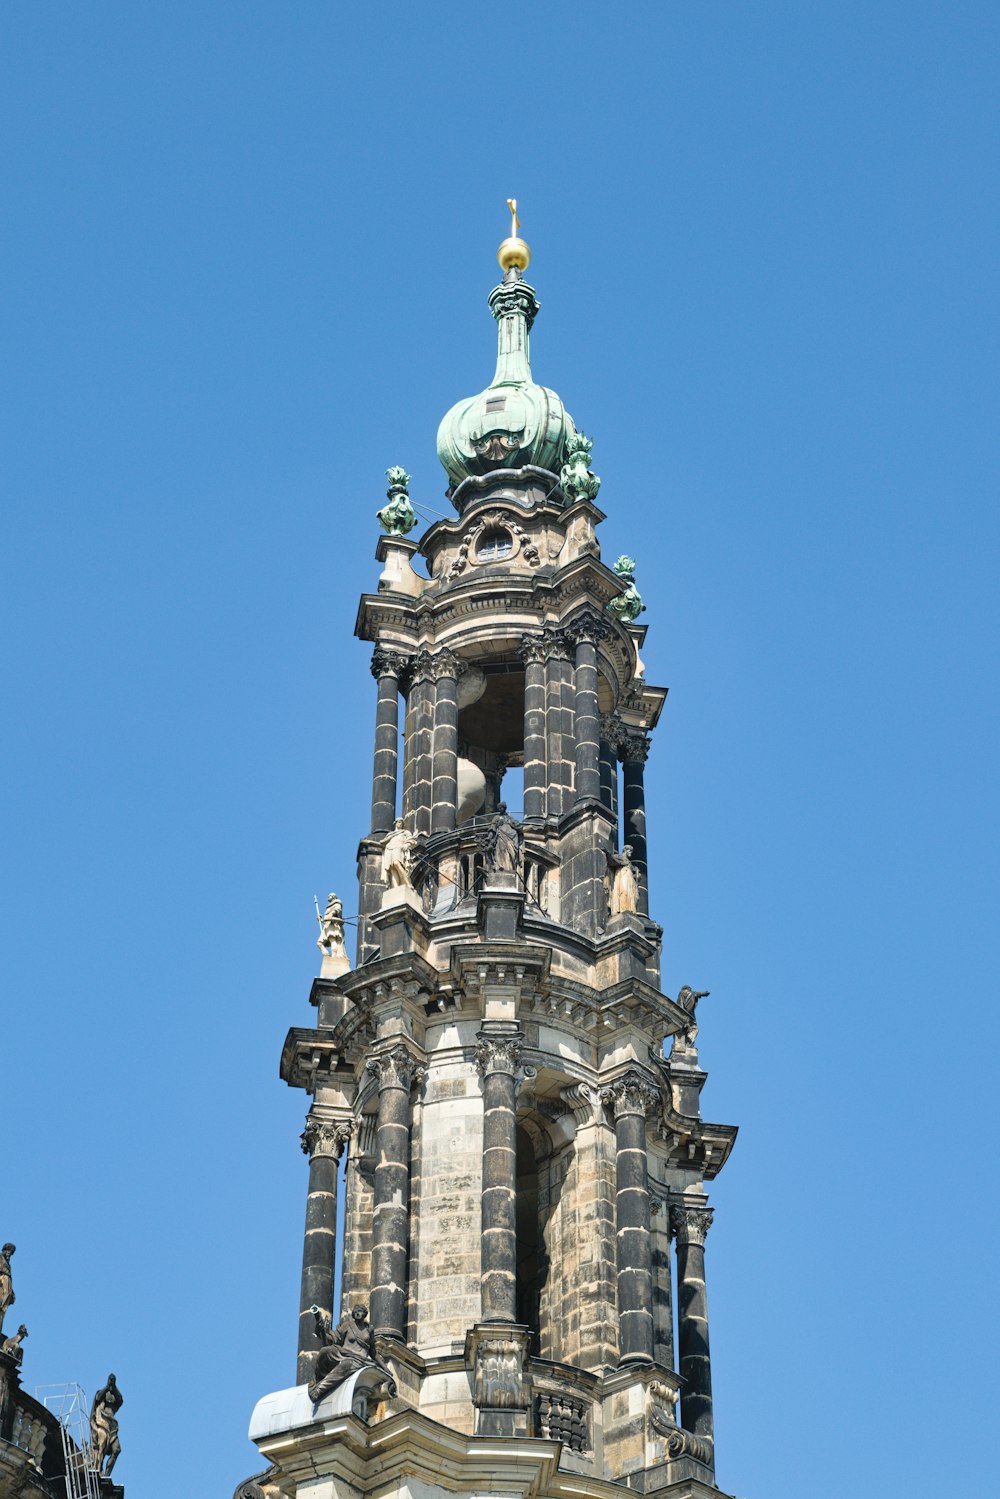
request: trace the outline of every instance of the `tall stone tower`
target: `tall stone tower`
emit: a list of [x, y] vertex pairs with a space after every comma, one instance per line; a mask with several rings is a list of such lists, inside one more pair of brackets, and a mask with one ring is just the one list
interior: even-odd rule
[[[499, 254], [504, 277], [488, 299], [498, 330], [498, 364], [490, 387], [447, 412], [437, 438], [455, 517], [434, 522], [416, 542], [405, 471], [390, 469], [377, 591], [362, 596], [355, 633], [372, 644], [377, 696], [370, 826], [360, 841], [358, 947], [353, 968], [344, 949], [340, 902], [332, 898], [322, 925], [323, 969], [311, 992], [316, 1024], [288, 1033], [281, 1077], [312, 1095], [303, 1138], [309, 1169], [296, 1386], [259, 1401], [250, 1431], [272, 1468], [240, 1487], [243, 1495], [354, 1499], [371, 1494], [603, 1496], [611, 1485], [677, 1497], [716, 1494], [704, 1246], [712, 1214], [704, 1188], [726, 1162], [737, 1131], [701, 1120], [695, 992], [668, 998], [658, 986], [662, 930], [649, 913], [643, 767], [667, 692], [646, 682], [632, 560], [601, 561], [590, 447], [555, 393], [532, 380], [528, 339], [539, 305], [523, 274], [530, 256], [515, 223]], [[333, 1307], [336, 1258], [342, 1262], [340, 1307]], [[523, 814], [508, 789], [523, 777]]]

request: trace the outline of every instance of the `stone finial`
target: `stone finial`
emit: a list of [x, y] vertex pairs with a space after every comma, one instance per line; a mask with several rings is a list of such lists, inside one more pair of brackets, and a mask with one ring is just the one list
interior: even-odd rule
[[600, 478], [590, 471], [589, 464], [593, 441], [581, 432], [573, 432], [567, 437], [565, 447], [565, 459], [558, 480], [569, 505], [582, 500], [595, 501], [601, 482]]
[[610, 613], [625, 624], [633, 624], [639, 614], [645, 611], [645, 606], [635, 584], [636, 561], [631, 557], [624, 553], [614, 564], [613, 570], [622, 582], [623, 592], [608, 602], [607, 608]]
[[408, 494], [408, 487], [411, 477], [401, 466], [391, 466], [385, 472], [390, 484], [387, 493], [388, 504], [377, 512], [377, 518], [382, 528], [388, 535], [403, 537], [417, 525], [417, 517]]

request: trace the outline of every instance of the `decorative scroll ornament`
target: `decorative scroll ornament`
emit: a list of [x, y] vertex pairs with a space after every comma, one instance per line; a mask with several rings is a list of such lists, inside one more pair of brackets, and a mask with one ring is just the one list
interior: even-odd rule
[[679, 1390], [656, 1380], [649, 1385], [650, 1403], [648, 1415], [650, 1426], [661, 1435], [672, 1436], [677, 1428], [676, 1417], [676, 1408], [679, 1401]]
[[659, 1098], [658, 1090], [642, 1075], [635, 1071], [629, 1071], [602, 1089], [600, 1096], [605, 1107], [612, 1110], [616, 1120], [628, 1114], [645, 1116], [648, 1110], [656, 1104]]
[[344, 1149], [350, 1140], [353, 1132], [353, 1120], [336, 1121], [309, 1117], [300, 1138], [301, 1146], [304, 1153], [311, 1157], [315, 1155], [327, 1156], [339, 1162]]
[[634, 623], [639, 614], [645, 611], [645, 606], [635, 584], [635, 576], [636, 561], [624, 553], [614, 565], [613, 571], [620, 577], [624, 590], [607, 604], [607, 611], [626, 624]]
[[368, 1060], [365, 1068], [377, 1077], [379, 1089], [390, 1087], [400, 1088], [408, 1092], [413, 1085], [421, 1082], [426, 1074], [426, 1068], [413, 1057], [405, 1045], [398, 1044]]
[[403, 537], [417, 525], [417, 517], [409, 498], [408, 487], [411, 477], [401, 466], [392, 466], [385, 471], [389, 482], [389, 487], [387, 492], [388, 504], [376, 513], [378, 520], [386, 534]]
[[521, 1035], [496, 1035], [479, 1031], [475, 1055], [477, 1067], [483, 1076], [495, 1073], [505, 1073], [516, 1077], [520, 1067], [523, 1039]]
[[670, 1213], [670, 1226], [672, 1235], [678, 1240], [689, 1244], [704, 1245], [708, 1230], [713, 1220], [714, 1214], [712, 1208], [700, 1208], [690, 1207], [680, 1204], [673, 1204]]
[[675, 1460], [682, 1457], [689, 1457], [701, 1463], [709, 1469], [713, 1467], [713, 1450], [711, 1444], [695, 1436], [682, 1428], [674, 1426], [666, 1435], [666, 1443], [668, 1460]]
[[239, 1484], [234, 1492], [233, 1499], [271, 1499], [271, 1495], [277, 1495], [278, 1491], [274, 1486], [273, 1481], [278, 1477], [278, 1469], [272, 1464], [267, 1469], [244, 1480]]
[[565, 458], [558, 480], [569, 505], [582, 500], [595, 501], [601, 482], [600, 478], [590, 471], [589, 464], [593, 441], [580, 431], [568, 435], [565, 447]]
[[[480, 542], [494, 533], [505, 532], [511, 537], [511, 550], [502, 560], [508, 562], [519, 554], [533, 567], [539, 566], [541, 560], [539, 552], [529, 532], [521, 526], [513, 515], [497, 510], [481, 515], [462, 538], [456, 555], [449, 568], [448, 577], [453, 578], [460, 576], [470, 564], [479, 565], [480, 561], [477, 555]], [[503, 454], [486, 454], [492, 458]]]

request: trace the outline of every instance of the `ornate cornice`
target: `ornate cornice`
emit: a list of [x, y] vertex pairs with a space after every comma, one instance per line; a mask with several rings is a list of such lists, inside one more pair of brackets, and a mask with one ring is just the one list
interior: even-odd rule
[[382, 676], [390, 675], [394, 676], [399, 680], [404, 676], [413, 659], [412, 655], [397, 651], [381, 646], [376, 646], [373, 652], [371, 666], [372, 675], [377, 679]]
[[675, 1203], [670, 1209], [670, 1227], [672, 1236], [679, 1241], [691, 1244], [704, 1245], [708, 1230], [712, 1223], [714, 1214], [712, 1208], [692, 1207]]
[[380, 1091], [384, 1088], [391, 1087], [400, 1088], [408, 1092], [414, 1084], [420, 1084], [426, 1073], [426, 1069], [422, 1063], [412, 1055], [407, 1046], [400, 1043], [378, 1053], [366, 1062], [366, 1070], [376, 1077]]
[[334, 1121], [309, 1117], [300, 1138], [302, 1151], [311, 1158], [315, 1156], [326, 1156], [339, 1162], [343, 1152], [351, 1137], [353, 1130], [353, 1120]]
[[520, 1033], [512, 1035], [498, 1035], [479, 1031], [475, 1056], [477, 1067], [484, 1077], [493, 1073], [505, 1073], [516, 1077], [519, 1070], [523, 1046], [523, 1037]]
[[645, 1076], [635, 1071], [629, 1071], [601, 1089], [601, 1102], [612, 1111], [616, 1120], [626, 1115], [645, 1115], [659, 1100], [659, 1091]]

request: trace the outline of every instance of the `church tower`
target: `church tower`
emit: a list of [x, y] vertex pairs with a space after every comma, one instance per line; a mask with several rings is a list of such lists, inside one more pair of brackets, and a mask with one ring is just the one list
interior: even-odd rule
[[701, 1120], [695, 991], [660, 991], [661, 928], [649, 910], [643, 768], [667, 692], [646, 682], [633, 559], [602, 562], [591, 446], [554, 392], [533, 380], [528, 341], [540, 306], [524, 275], [531, 257], [515, 221], [498, 254], [503, 276], [488, 298], [499, 336], [496, 371], [488, 388], [449, 410], [437, 436], [454, 517], [435, 521], [417, 541], [405, 470], [390, 469], [376, 591], [362, 596], [355, 633], [370, 644], [377, 691], [370, 825], [359, 842], [358, 944], [353, 964], [344, 947], [343, 904], [333, 896], [321, 921], [322, 972], [311, 988], [316, 1023], [289, 1031], [280, 1075], [312, 1096], [302, 1141], [309, 1163], [296, 1385], [259, 1401], [249, 1432], [272, 1467], [237, 1490], [246, 1499], [359, 1499], [370, 1494], [611, 1498], [608, 1485], [683, 1498], [717, 1495], [704, 1248], [712, 1215], [705, 1189], [727, 1160], [737, 1130]]

